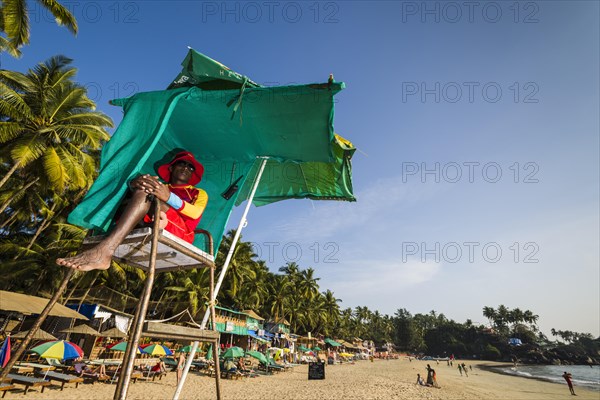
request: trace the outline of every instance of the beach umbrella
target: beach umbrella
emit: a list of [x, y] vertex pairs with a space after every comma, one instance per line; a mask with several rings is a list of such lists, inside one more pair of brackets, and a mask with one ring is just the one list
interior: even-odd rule
[[321, 347], [320, 349], [317, 345], [317, 347], [315, 347], [311, 350], [316, 351], [318, 351], [316, 352], [321, 351], [321, 349]]
[[101, 336], [107, 337], [118, 338], [124, 338], [128, 336], [126, 335], [128, 334], [115, 327], [109, 329], [102, 332], [101, 331]]
[[[57, 340], [57, 338], [51, 334], [41, 329], [38, 329], [34, 334], [32, 338], [32, 339], [39, 340], [44, 340], [48, 341]], [[29, 331], [22, 331], [12, 335], [12, 338], [17, 339], [15, 338], [21, 339], [25, 338]]]
[[11, 350], [10, 335], [8, 335], [2, 345], [0, 349], [0, 367], [4, 368], [8, 362], [11, 356]]
[[310, 349], [302, 345], [299, 345], [298, 348], [299, 351], [305, 352], [310, 351]]
[[37, 353], [41, 358], [53, 358], [62, 360], [73, 359], [83, 357], [83, 350], [79, 346], [74, 343], [63, 340], [57, 341], [50, 341], [34, 347], [29, 351]]
[[266, 364], [268, 363], [268, 361], [266, 357], [263, 353], [256, 351], [252, 351], [246, 351], [245, 355], [250, 356], [260, 361], [261, 363]]
[[101, 333], [87, 325], [83, 324], [74, 327], [61, 330], [60, 332], [67, 333], [74, 333], [88, 335], [97, 336], [101, 336]]
[[[109, 350], [114, 351], [125, 352], [127, 347], [128, 343], [127, 341], [122, 341], [108, 347]], [[136, 352], [136, 354], [141, 354], [141, 349], [138, 345], [138, 348]]]
[[244, 350], [239, 347], [235, 346], [226, 350], [221, 356], [221, 358], [225, 359], [230, 358], [236, 358], [243, 357], [244, 355]]
[[151, 344], [142, 346], [142, 352], [145, 353], [152, 355], [170, 356], [174, 354], [173, 353], [170, 349], [165, 346], [161, 344]]
[[188, 353], [191, 351], [192, 347], [191, 345], [187, 345], [175, 351], [177, 352]]

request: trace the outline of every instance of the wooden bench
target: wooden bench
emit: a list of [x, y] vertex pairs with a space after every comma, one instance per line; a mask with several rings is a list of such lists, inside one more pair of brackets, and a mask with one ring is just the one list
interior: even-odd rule
[[50, 386], [51, 384], [50, 382], [43, 379], [29, 377], [21, 375], [15, 374], [9, 374], [5, 377], [13, 383], [21, 384], [25, 386], [25, 390], [24, 394], [26, 395], [30, 387], [41, 387], [41, 392], [43, 393], [46, 386]]
[[15, 388], [15, 386], [11, 384], [5, 383], [0, 383], [0, 392], [4, 392], [2, 394], [2, 398], [4, 398], [6, 394], [7, 391]]
[[36, 375], [45, 379], [52, 381], [56, 381], [61, 382], [61, 392], [64, 388], [64, 385], [68, 383], [75, 383], [75, 387], [77, 388], [79, 383], [84, 381], [84, 377], [79, 377], [75, 375], [65, 374], [52, 371], [46, 372], [40, 371], [36, 371]]

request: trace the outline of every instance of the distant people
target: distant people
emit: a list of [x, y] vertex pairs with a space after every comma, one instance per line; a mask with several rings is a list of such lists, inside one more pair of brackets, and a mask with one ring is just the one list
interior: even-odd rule
[[426, 368], [427, 372], [426, 383], [428, 386], [433, 386], [434, 381], [433, 380], [433, 370], [428, 363]]
[[465, 363], [462, 363], [462, 368], [466, 377], [468, 377], [467, 368]]
[[177, 377], [177, 384], [179, 384], [180, 380], [181, 380], [185, 363], [186, 360], [184, 354], [182, 353], [180, 353], [177, 365], [177, 371], [176, 369]]
[[249, 372], [245, 365], [244, 360], [240, 357], [238, 360], [237, 365], [237, 369], [241, 372]]
[[425, 386], [425, 383], [422, 378], [420, 374], [418, 372], [417, 377], [417, 379], [416, 384], [421, 386]]
[[450, 361], [451, 360], [447, 359], [447, 366], [450, 366]]
[[458, 365], [458, 369], [460, 373], [461, 377], [463, 375], [462, 372], [462, 367], [459, 363]]
[[103, 364], [94, 368], [88, 365], [84, 367], [81, 371], [80, 376], [83, 377], [92, 377], [96, 378], [100, 380], [106, 379], [110, 379], [110, 377], [106, 374], [106, 370], [104, 365]]
[[473, 366], [469, 365], [469, 370], [472, 371], [472, 367]]
[[151, 369], [151, 371], [155, 372], [164, 373], [162, 372], [166, 373], [167, 372], [165, 363], [161, 360], [159, 360]]
[[571, 395], [576, 395], [574, 391], [574, 389], [572, 381], [572, 375], [569, 373], [565, 371], [562, 376], [566, 381], [568, 385]]
[[230, 359], [227, 359], [225, 362], [223, 367], [224, 371], [229, 372], [235, 372], [237, 371], [237, 367], [234, 362]]

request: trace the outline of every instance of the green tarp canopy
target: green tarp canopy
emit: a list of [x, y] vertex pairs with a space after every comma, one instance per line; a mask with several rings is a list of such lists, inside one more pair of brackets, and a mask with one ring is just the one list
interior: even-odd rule
[[330, 345], [335, 347], [339, 347], [342, 346], [342, 345], [334, 340], [330, 339], [331, 338], [327, 338], [323, 341], [326, 343]]
[[[231, 80], [219, 79], [224, 75], [209, 62], [227, 68], [191, 49], [184, 63], [184, 70], [177, 79], [186, 74], [195, 78], [186, 80], [186, 84], [172, 84], [169, 90], [139, 93], [128, 98], [113, 100], [113, 104], [121, 106], [124, 112], [123, 119], [110, 141], [102, 148], [100, 174], [83, 200], [69, 216], [68, 222], [105, 233], [111, 226], [114, 215], [127, 190], [127, 183], [138, 174], [148, 173], [154, 175], [158, 166], [171, 160], [173, 155], [183, 149], [193, 152], [205, 168], [204, 176], [198, 186], [208, 192], [209, 202], [198, 227], [210, 231], [214, 239], [216, 252], [233, 206], [246, 200], [262, 157], [268, 157], [267, 168], [260, 182], [254, 204], [261, 205], [289, 198], [335, 199], [353, 201], [350, 159], [354, 151], [351, 143], [333, 133], [334, 96], [345, 87], [342, 82], [274, 87], [260, 87], [239, 74], [227, 74]], [[227, 201], [220, 195], [239, 177], [239, 191]], [[206, 250], [201, 235], [197, 235], [195, 245]], [[238, 88], [219, 89], [234, 81]], [[212, 82], [210, 89], [202, 88], [204, 82]]]

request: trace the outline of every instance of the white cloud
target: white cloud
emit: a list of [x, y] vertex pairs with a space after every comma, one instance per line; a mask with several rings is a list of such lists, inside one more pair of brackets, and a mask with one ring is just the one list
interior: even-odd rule
[[443, 265], [435, 262], [422, 262], [418, 260], [410, 260], [404, 263], [399, 260], [366, 260], [354, 262], [350, 265], [342, 265], [327, 272], [336, 279], [327, 279], [327, 285], [335, 292], [336, 296], [353, 303], [355, 298], [367, 299], [370, 295], [382, 298], [389, 296], [397, 296], [398, 290], [419, 285], [432, 280], [439, 272]]
[[340, 202], [314, 202], [315, 208], [307, 215], [295, 217], [276, 227], [277, 231], [282, 232], [288, 240], [309, 241], [329, 238], [339, 234], [362, 228], [366, 226], [376, 226], [379, 222], [386, 225], [390, 224], [390, 212], [394, 213], [401, 208], [407, 208], [444, 190], [444, 185], [412, 184], [403, 183], [402, 178], [400, 176], [376, 180], [372, 185], [356, 194], [358, 201], [354, 203]]

